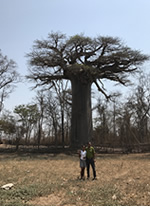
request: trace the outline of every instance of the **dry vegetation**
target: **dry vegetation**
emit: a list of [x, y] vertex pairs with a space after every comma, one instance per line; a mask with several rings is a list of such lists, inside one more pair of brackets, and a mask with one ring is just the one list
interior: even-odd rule
[[150, 153], [140, 154], [119, 155], [115, 154], [109, 155], [104, 154], [97, 155], [96, 168], [97, 170], [98, 180], [92, 181], [92, 179], [83, 181], [78, 180], [79, 172], [79, 161], [77, 155], [53, 154], [24, 154], [20, 155], [13, 153], [15, 154], [0, 154], [0, 186], [10, 182], [14, 184], [14, 187], [10, 190], [6, 190], [0, 189], [0, 205], [40, 205], [44, 206], [73, 205], [97, 205], [95, 206], [104, 205], [150, 205], [150, 161], [149, 163]]

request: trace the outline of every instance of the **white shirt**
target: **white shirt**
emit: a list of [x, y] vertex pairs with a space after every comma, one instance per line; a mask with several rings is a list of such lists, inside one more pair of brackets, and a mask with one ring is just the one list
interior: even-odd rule
[[80, 158], [81, 160], [85, 160], [86, 158], [86, 149], [85, 151], [81, 150], [80, 153]]

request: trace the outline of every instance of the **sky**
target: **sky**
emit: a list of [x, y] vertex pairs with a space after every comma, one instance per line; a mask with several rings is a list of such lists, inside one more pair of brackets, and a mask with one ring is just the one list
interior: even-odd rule
[[[83, 33], [86, 36], [93, 37], [97, 37], [98, 35], [105, 36], [119, 37], [124, 43], [133, 49], [140, 50], [142, 53], [150, 55], [150, 10], [150, 0], [0, 0], [0, 48], [3, 55], [7, 55], [9, 59], [13, 59], [18, 65], [17, 70], [23, 78], [28, 74], [27, 58], [24, 56], [31, 51], [33, 44], [36, 39], [46, 39], [49, 32], [61, 32], [69, 36]], [[14, 107], [23, 104], [29, 104], [35, 96], [35, 92], [31, 90], [31, 84], [25, 80], [18, 84], [16, 89], [4, 103], [5, 109], [13, 111]], [[143, 67], [147, 70], [149, 70], [150, 63], [146, 63]], [[105, 89], [108, 89], [112, 87], [108, 82]]]

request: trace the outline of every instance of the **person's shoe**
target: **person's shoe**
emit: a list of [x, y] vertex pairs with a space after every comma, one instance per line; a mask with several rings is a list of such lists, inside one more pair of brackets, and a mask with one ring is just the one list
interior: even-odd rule
[[85, 178], [84, 177], [80, 177], [79, 180], [85, 180]]
[[91, 180], [97, 180], [97, 178], [95, 177]]

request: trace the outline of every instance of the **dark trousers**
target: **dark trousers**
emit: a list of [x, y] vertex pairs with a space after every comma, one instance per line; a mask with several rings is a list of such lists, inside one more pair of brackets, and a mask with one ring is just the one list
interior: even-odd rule
[[85, 168], [83, 168], [85, 167], [81, 168], [81, 179], [84, 178], [84, 174]]
[[92, 159], [88, 159], [87, 157], [86, 161], [87, 167], [87, 176], [89, 179], [90, 175], [90, 165], [91, 165], [93, 172], [93, 177], [96, 178], [96, 172], [95, 167], [95, 163], [93, 157]]

